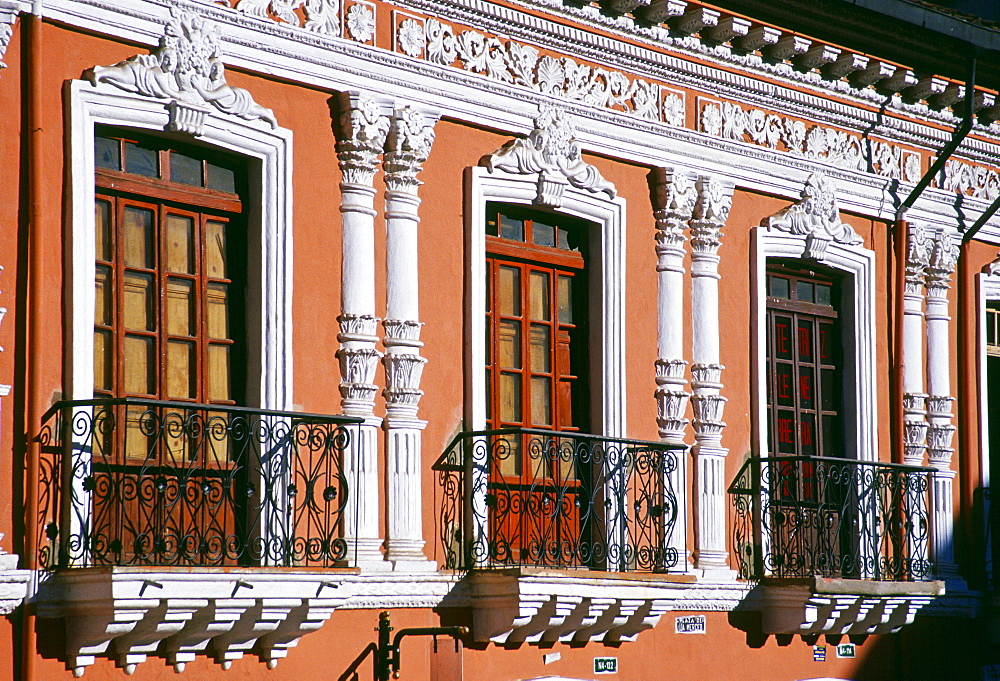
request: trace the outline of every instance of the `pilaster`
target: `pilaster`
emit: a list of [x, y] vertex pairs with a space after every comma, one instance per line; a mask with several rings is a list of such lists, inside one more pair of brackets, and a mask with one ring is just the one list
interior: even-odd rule
[[431, 150], [438, 115], [406, 106], [394, 110], [385, 148], [386, 264], [387, 316], [383, 324], [384, 331], [386, 387], [383, 392], [386, 402], [385, 422], [388, 484], [388, 535], [386, 545], [386, 557], [398, 569], [434, 569], [436, 565], [423, 555], [421, 489], [421, 432], [426, 424], [417, 417], [419, 401], [423, 393], [419, 387], [425, 360], [420, 354], [421, 347], [418, 296], [418, 275], [419, 173]]

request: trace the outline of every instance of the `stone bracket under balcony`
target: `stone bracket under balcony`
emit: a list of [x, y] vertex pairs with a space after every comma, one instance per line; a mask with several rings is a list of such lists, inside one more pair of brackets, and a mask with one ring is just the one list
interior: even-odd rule
[[463, 580], [468, 604], [472, 611], [472, 638], [479, 643], [492, 642], [499, 645], [544, 644], [559, 641], [570, 643], [597, 641], [612, 645], [635, 640], [640, 633], [655, 627], [663, 614], [675, 610], [689, 610], [693, 607], [730, 610], [745, 592], [727, 594], [734, 602], [726, 607], [691, 600], [696, 591], [703, 591], [690, 575], [615, 573], [535, 568], [509, 568], [492, 570], [473, 570]]
[[201, 568], [158, 570], [151, 568], [84, 568], [60, 572], [41, 583], [36, 599], [39, 617], [64, 618], [66, 631], [65, 665], [78, 677], [99, 657], [110, 657], [129, 674], [149, 656], [163, 657], [179, 673], [198, 656], [212, 657], [225, 669], [245, 654], [256, 654], [272, 669], [302, 635], [316, 630], [352, 596], [349, 580], [357, 571], [294, 572], [278, 569], [223, 569]]
[[752, 589], [739, 609], [745, 611], [758, 611], [761, 616], [761, 631], [765, 634], [797, 634], [806, 637], [820, 635], [863, 635], [892, 633], [911, 623], [919, 610], [945, 593], [945, 584], [939, 581], [915, 582], [892, 582], [815, 577], [799, 579], [765, 579]]
[[[20, 570], [16, 569], [19, 558], [17, 554], [10, 554], [0, 551], [0, 615], [5, 615], [14, 611], [21, 603], [25, 599], [31, 574], [31, 570]], [[0, 539], [4, 535], [0, 534]]]

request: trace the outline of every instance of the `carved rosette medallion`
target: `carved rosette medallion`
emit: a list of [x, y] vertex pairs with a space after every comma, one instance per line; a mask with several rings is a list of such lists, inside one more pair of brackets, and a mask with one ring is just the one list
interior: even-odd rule
[[277, 124], [272, 111], [257, 104], [248, 91], [230, 86], [226, 80], [218, 29], [196, 13], [175, 7], [171, 7], [171, 18], [157, 48], [148, 55], [138, 55], [111, 66], [95, 66], [84, 75], [94, 84], [106, 83], [125, 91], [148, 97], [166, 100], [169, 113], [168, 130], [194, 135], [202, 134], [205, 116], [213, 110], [251, 120], [262, 119], [276, 128]]
[[616, 197], [616, 189], [611, 183], [604, 179], [596, 168], [582, 160], [581, 150], [575, 138], [575, 130], [568, 115], [562, 110], [550, 104], [543, 104], [534, 122], [535, 126], [527, 138], [511, 140], [495, 153], [485, 157], [481, 163], [492, 172], [497, 169], [516, 174], [538, 174], [538, 187], [535, 203], [543, 206], [560, 207], [562, 203], [562, 194], [567, 185], [594, 193], [606, 193], [610, 199]]
[[850, 225], [841, 221], [834, 182], [820, 172], [815, 172], [809, 177], [801, 194], [800, 200], [763, 221], [762, 226], [805, 237], [806, 243], [804, 257], [822, 261], [831, 242], [847, 245], [861, 245], [863, 241]]

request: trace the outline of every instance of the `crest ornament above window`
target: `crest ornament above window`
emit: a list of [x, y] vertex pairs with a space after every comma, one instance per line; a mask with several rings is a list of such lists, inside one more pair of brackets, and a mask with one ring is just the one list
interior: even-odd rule
[[539, 114], [534, 120], [535, 127], [527, 138], [519, 138], [509, 142], [496, 152], [485, 157], [480, 164], [492, 171], [497, 169], [516, 174], [538, 174], [538, 191], [534, 204], [559, 208], [562, 203], [562, 193], [567, 185], [594, 193], [605, 192], [610, 199], [616, 197], [616, 190], [613, 184], [604, 179], [596, 168], [582, 160], [580, 148], [575, 138], [575, 129], [567, 113], [551, 105], [545, 104], [540, 107]]
[[95, 66], [84, 75], [95, 85], [104, 82], [123, 90], [145, 96], [166, 100], [170, 116], [167, 130], [195, 135], [202, 134], [205, 116], [213, 109], [248, 120], [263, 119], [276, 128], [277, 123], [272, 111], [257, 104], [247, 90], [230, 86], [226, 81], [218, 30], [194, 12], [185, 12], [172, 7], [171, 18], [157, 48], [148, 55], [137, 55], [111, 66]]
[[850, 225], [841, 221], [834, 182], [821, 173], [816, 171], [809, 177], [803, 190], [799, 201], [762, 221], [762, 226], [806, 237], [805, 257], [817, 260], [823, 260], [829, 243], [834, 242], [845, 245], [861, 245], [863, 241]]

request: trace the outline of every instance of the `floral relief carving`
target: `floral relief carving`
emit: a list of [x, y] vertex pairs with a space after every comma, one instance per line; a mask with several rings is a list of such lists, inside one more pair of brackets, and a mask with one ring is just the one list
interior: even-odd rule
[[686, 123], [686, 106], [684, 93], [664, 88], [664, 94], [662, 104], [662, 118], [664, 123], [676, 127], [685, 127]]
[[592, 106], [622, 111], [650, 120], [660, 121], [660, 86], [640, 79], [632, 79], [620, 72], [580, 64], [566, 57], [540, 56], [538, 49], [510, 41], [504, 41], [473, 30], [459, 31], [435, 19], [427, 19], [424, 34], [426, 41], [426, 60], [446, 67], [457, 64], [466, 71], [483, 74], [492, 79], [507, 83], [527, 86], [546, 94], [551, 94]]
[[338, 156], [345, 183], [370, 186], [378, 167], [378, 158], [382, 151], [390, 128], [390, 118], [384, 112], [381, 104], [372, 98], [359, 96], [355, 105], [344, 110], [340, 118], [341, 136], [337, 146]]
[[401, 52], [411, 57], [422, 57], [426, 40], [423, 23], [413, 18], [405, 18], [399, 24], [397, 32], [397, 44]]
[[280, 21], [295, 26], [300, 26], [301, 22], [296, 10], [303, 7], [306, 19], [305, 28], [314, 32], [336, 36], [339, 32], [339, 15], [340, 5], [339, 0], [239, 0], [235, 9], [249, 15], [264, 19], [269, 19], [273, 16]]
[[226, 81], [218, 30], [195, 13], [180, 11], [176, 7], [171, 10], [172, 18], [159, 42], [158, 48], [148, 55], [138, 55], [111, 66], [95, 66], [85, 74], [94, 85], [104, 82], [126, 91], [149, 97], [169, 100], [170, 120], [167, 129], [196, 135], [201, 133], [205, 116], [211, 108], [249, 120], [264, 119], [276, 128], [276, 121], [272, 111], [257, 104], [248, 91], [230, 86]]
[[953, 160], [947, 162], [941, 173], [938, 186], [944, 190], [968, 195], [978, 199], [995, 200], [1000, 193], [1000, 176], [994, 171], [986, 167]]
[[358, 42], [367, 43], [372, 39], [375, 29], [375, 17], [374, 10], [369, 5], [361, 3], [353, 3], [346, 12], [346, 25], [348, 34], [350, 38]]
[[822, 173], [816, 172], [809, 177], [801, 194], [800, 200], [770, 217], [763, 220], [762, 225], [770, 229], [777, 229], [792, 234], [806, 237], [806, 257], [822, 260], [828, 245], [831, 241], [847, 245], [859, 245], [863, 243], [861, 238], [850, 225], [841, 221], [837, 202], [835, 184]]
[[482, 164], [491, 171], [497, 169], [518, 174], [538, 174], [538, 193], [535, 202], [541, 205], [557, 207], [561, 205], [563, 190], [567, 184], [595, 193], [606, 193], [610, 199], [616, 197], [616, 189], [611, 183], [604, 179], [596, 168], [582, 160], [580, 148], [575, 138], [575, 130], [567, 114], [559, 108], [546, 104], [541, 106], [539, 114], [535, 119], [535, 127], [527, 138], [519, 138], [509, 142], [496, 152], [484, 158]]

